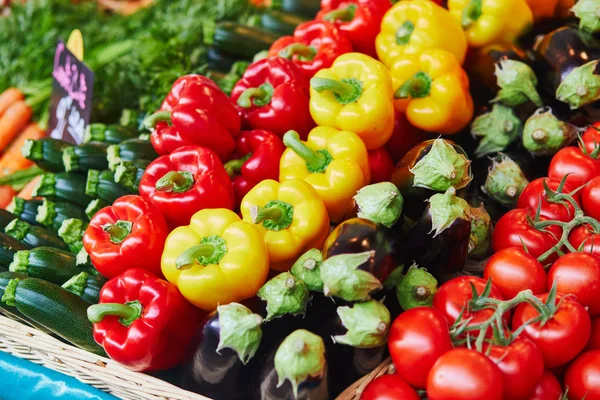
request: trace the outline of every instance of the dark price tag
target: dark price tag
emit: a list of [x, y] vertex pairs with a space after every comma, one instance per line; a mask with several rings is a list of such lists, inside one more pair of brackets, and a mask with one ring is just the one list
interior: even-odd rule
[[93, 92], [94, 74], [87, 66], [68, 50], [64, 42], [59, 41], [54, 57], [53, 80], [53, 86], [47, 135], [51, 137], [78, 144], [83, 141], [85, 129], [90, 122]]

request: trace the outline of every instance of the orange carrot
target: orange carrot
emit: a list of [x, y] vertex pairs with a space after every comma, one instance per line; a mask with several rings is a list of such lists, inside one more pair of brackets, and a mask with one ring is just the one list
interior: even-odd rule
[[0, 176], [21, 170], [33, 165], [33, 162], [22, 156], [21, 150], [26, 140], [31, 139], [36, 140], [44, 137], [45, 133], [35, 122], [26, 127], [18, 137], [13, 141], [0, 158]]
[[32, 199], [33, 191], [40, 180], [42, 176], [38, 176], [33, 179], [18, 193], [17, 197], [24, 198], [22, 199], [28, 200]]
[[32, 110], [24, 101], [20, 100], [13, 104], [12, 104], [0, 118], [0, 151], [4, 151], [6, 148], [21, 131], [27, 126], [32, 115]]
[[10, 186], [0, 186], [0, 208], [4, 209], [5, 208], [9, 205], [13, 198], [16, 193], [14, 189]]
[[13, 104], [18, 101], [24, 99], [24, 94], [19, 90], [15, 88], [9, 88], [0, 94], [0, 116]]

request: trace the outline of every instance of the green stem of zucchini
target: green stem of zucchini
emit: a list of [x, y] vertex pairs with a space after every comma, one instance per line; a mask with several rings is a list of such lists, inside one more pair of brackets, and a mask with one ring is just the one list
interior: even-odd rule
[[16, 305], [16, 292], [17, 286], [20, 280], [20, 279], [16, 278], [15, 279], [11, 279], [8, 283], [5, 289], [5, 291], [1, 299], [1, 301], [10, 306], [15, 307]]
[[128, 327], [136, 320], [141, 317], [143, 310], [141, 303], [137, 300], [123, 304], [115, 303], [106, 303], [93, 305], [89, 307], [87, 311], [88, 319], [93, 323], [101, 323], [106, 316], [116, 316], [120, 317], [119, 322], [126, 327]]
[[90, 275], [84, 271], [74, 276], [62, 285], [62, 288], [71, 292], [75, 294], [81, 298], [87, 285], [87, 281]]

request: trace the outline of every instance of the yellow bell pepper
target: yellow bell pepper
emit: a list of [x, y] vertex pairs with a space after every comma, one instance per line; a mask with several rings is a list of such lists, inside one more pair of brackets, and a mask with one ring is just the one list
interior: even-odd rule
[[440, 48], [451, 52], [462, 65], [467, 51], [467, 42], [460, 24], [450, 14], [447, 10], [430, 0], [398, 1], [385, 15], [382, 21], [381, 30], [376, 39], [376, 48], [378, 57], [388, 68], [396, 59], [406, 56], [417, 55], [428, 49]]
[[355, 132], [363, 141], [368, 149], [375, 149], [383, 146], [390, 138], [394, 128], [394, 116], [392, 82], [388, 71], [382, 63], [366, 55], [357, 53], [347, 53], [337, 58], [330, 69], [321, 69], [311, 80], [310, 99], [310, 113], [317, 125], [330, 127]]
[[340, 131], [334, 128], [324, 127], [317, 127], [310, 132], [306, 142], [302, 142], [296, 132], [290, 131], [284, 135], [284, 144], [288, 147], [283, 154], [280, 163], [280, 182], [295, 179], [303, 179], [312, 186], [323, 201], [332, 222], [338, 222], [344, 219], [353, 207], [353, 197], [359, 189], [368, 184], [370, 179], [370, 174], [367, 151], [365, 145], [355, 133], [348, 131]]
[[469, 82], [466, 74], [452, 54], [444, 50], [439, 49], [425, 50], [420, 56], [408, 56], [395, 62], [390, 69], [396, 90], [395, 95], [395, 107], [397, 111], [406, 113], [407, 118], [412, 125], [426, 131], [447, 134], [453, 134], [466, 127], [473, 117], [473, 101], [469, 92]]
[[180, 292], [190, 303], [203, 310], [212, 311], [218, 306], [252, 297], [266, 281], [269, 269], [269, 259], [262, 235], [259, 229], [252, 224], [243, 221], [232, 211], [225, 209], [204, 209], [193, 215], [189, 226], [181, 226], [172, 231], [167, 238], [161, 261], [161, 269], [167, 280], [179, 288]]
[[469, 46], [478, 47], [497, 42], [512, 42], [533, 23], [533, 15], [525, 0], [448, 0], [448, 9], [455, 19], [461, 23], [465, 32]]
[[273, 180], [264, 180], [247, 193], [241, 203], [240, 209], [244, 221], [256, 224], [263, 235], [269, 256], [271, 269], [278, 271], [287, 271], [302, 254], [312, 248], [321, 248], [329, 233], [329, 217], [323, 202], [313, 187], [303, 180], [290, 180], [280, 183]]

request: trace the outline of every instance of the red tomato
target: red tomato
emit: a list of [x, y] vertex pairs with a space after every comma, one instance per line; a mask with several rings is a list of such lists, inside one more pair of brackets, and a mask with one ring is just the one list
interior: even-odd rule
[[501, 250], [493, 255], [487, 262], [484, 272], [484, 277], [486, 280], [491, 278], [493, 283], [499, 290], [506, 299], [510, 299], [517, 295], [521, 290], [531, 289], [535, 295], [547, 292], [546, 279], [546, 273], [544, 267], [533, 257], [524, 251], [524, 249], [517, 247], [513, 247]]
[[572, 230], [569, 235], [569, 241], [574, 248], [584, 252], [593, 254], [600, 257], [600, 234], [594, 234], [589, 225], [582, 225]]
[[457, 399], [480, 400], [501, 400], [503, 396], [503, 374], [496, 364], [482, 354], [474, 350], [459, 348], [450, 351], [439, 358], [432, 368], [427, 381], [427, 396], [429, 400], [444, 400]]
[[360, 400], [396, 400], [400, 399], [407, 400], [419, 400], [420, 398], [414, 389], [399, 376], [395, 374], [387, 374], [377, 378], [367, 385], [362, 394]]
[[590, 216], [596, 219], [600, 219], [600, 177], [594, 177], [583, 190], [581, 195], [581, 199], [582, 207], [585, 213]]
[[570, 365], [565, 376], [565, 388], [568, 388], [568, 400], [600, 400], [600, 350], [591, 350], [580, 355]]
[[582, 136], [582, 140], [584, 143], [588, 153], [594, 152], [596, 146], [600, 146], [600, 131], [597, 129], [600, 129], [600, 121], [596, 122], [586, 130]]
[[[536, 211], [539, 205], [541, 198], [540, 214], [550, 219], [567, 222], [571, 220], [575, 213], [574, 207], [569, 203], [566, 204], [554, 203], [548, 201], [543, 185], [545, 181], [550, 190], [556, 191], [560, 184], [560, 180], [545, 178], [538, 178], [528, 184], [521, 194], [517, 203], [517, 208], [524, 208]], [[575, 188], [565, 185], [562, 190], [563, 193], [569, 193]], [[579, 194], [572, 195], [579, 205]]]
[[533, 394], [528, 400], [560, 400], [562, 393], [562, 388], [557, 378], [549, 371], [545, 371], [543, 377], [538, 381]]
[[578, 302], [587, 307], [591, 316], [595, 316], [600, 315], [600, 258], [588, 253], [578, 252], [564, 255], [555, 261], [548, 273], [548, 287], [552, 287], [556, 283], [558, 293], [575, 295]]
[[[562, 234], [562, 229], [554, 225], [546, 228], [547, 232], [536, 230], [527, 220], [528, 215], [531, 219], [535, 218], [535, 212], [527, 209], [514, 209], [503, 215], [496, 224], [492, 237], [492, 242], [493, 250], [497, 252], [505, 248], [512, 247], [526, 247], [528, 251], [533, 257], [537, 258], [555, 245]], [[554, 254], [546, 261], [551, 262], [558, 257]], [[545, 217], [541, 216], [539, 221], [544, 221], [549, 220]]]
[[388, 342], [390, 353], [396, 369], [396, 373], [412, 386], [421, 389], [425, 388], [428, 375], [432, 366], [439, 357], [453, 348], [448, 329], [448, 322], [440, 311], [427, 307], [418, 307], [402, 313], [391, 325]]
[[600, 350], [600, 317], [593, 320], [592, 319], [592, 323], [590, 339], [587, 345], [586, 349], [589, 350]]
[[[571, 297], [565, 297], [561, 299], [558, 295], [556, 301], [558, 306], [555, 314], [542, 326], [539, 322], [527, 325], [522, 334], [536, 344], [543, 356], [546, 367], [550, 368], [561, 366], [576, 357], [586, 345], [590, 337], [591, 323], [589, 315], [583, 306]], [[517, 329], [528, 321], [539, 316], [539, 312], [531, 305], [526, 302], [517, 307], [513, 317], [512, 324], [513, 331]], [[545, 302], [547, 298], [547, 294], [536, 296]]]
[[431, 135], [411, 125], [404, 113], [397, 112], [395, 116], [395, 123], [393, 132], [391, 137], [385, 146], [392, 158], [396, 163], [410, 150], [416, 145], [421, 142], [431, 138]]
[[583, 153], [579, 147], [567, 147], [558, 151], [553, 157], [550, 163], [548, 171], [549, 177], [561, 181], [565, 175], [569, 174], [565, 181], [573, 188], [577, 188], [588, 182], [595, 177], [600, 175], [600, 162]]
[[368, 151], [368, 160], [371, 173], [371, 178], [370, 183], [372, 184], [382, 182], [390, 181], [395, 165], [388, 151], [383, 147]]

